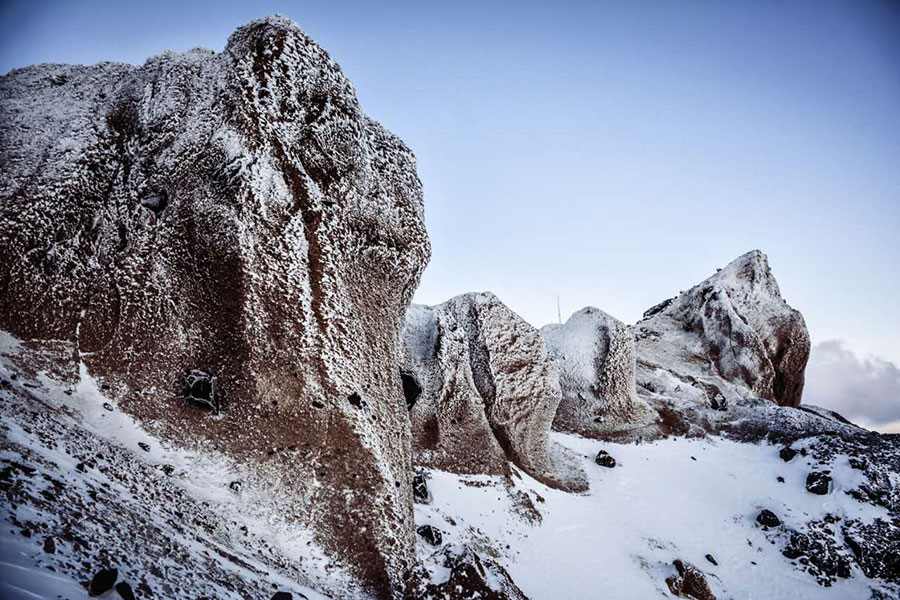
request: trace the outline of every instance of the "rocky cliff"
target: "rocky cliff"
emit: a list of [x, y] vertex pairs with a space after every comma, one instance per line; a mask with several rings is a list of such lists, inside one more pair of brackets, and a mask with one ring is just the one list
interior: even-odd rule
[[550, 427], [561, 398], [557, 369], [538, 332], [490, 293], [461, 295], [434, 307], [414, 305], [410, 308], [403, 334], [405, 357], [403, 368], [407, 386], [416, 460], [421, 464], [462, 473], [500, 474], [508, 472], [509, 460], [537, 479], [564, 487], [581, 488], [578, 476], [566, 472], [564, 456], [555, 453], [549, 439]]
[[554, 420], [554, 428], [587, 436], [606, 436], [638, 430], [654, 420], [655, 414], [645, 401], [638, 397], [635, 382], [634, 334], [628, 326], [597, 308], [588, 307], [575, 313], [563, 324], [545, 325], [540, 332], [558, 365], [562, 398]]
[[783, 300], [765, 254], [753, 251], [738, 258], [698, 285], [646, 311], [642, 320], [636, 324], [637, 379], [639, 391], [644, 394], [688, 400], [696, 403], [721, 405], [746, 397], [759, 397], [784, 406], [798, 406], [801, 400], [805, 368], [810, 348], [809, 336], [802, 315]]
[[413, 535], [410, 478], [410, 428], [400, 381], [397, 345], [405, 311], [430, 254], [413, 154], [394, 136], [362, 113], [352, 86], [330, 56], [287, 19], [271, 17], [238, 28], [222, 53], [200, 50], [159, 55], [139, 66], [105, 63], [93, 66], [45, 65], [16, 70], [0, 79], [0, 328], [21, 338], [70, 340], [74, 348], [70, 361], [83, 361], [117, 403], [155, 433], [181, 444], [210, 447], [243, 461], [276, 465], [294, 502], [293, 516], [314, 528], [320, 541], [354, 569], [376, 595], [397, 594], [412, 556]]

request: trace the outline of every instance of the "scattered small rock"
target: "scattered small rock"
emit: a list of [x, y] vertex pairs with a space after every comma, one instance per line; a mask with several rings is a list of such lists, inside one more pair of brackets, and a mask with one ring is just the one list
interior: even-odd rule
[[348, 398], [349, 403], [353, 406], [361, 409], [367, 405], [365, 401], [361, 398], [360, 394], [355, 392], [350, 394]]
[[166, 475], [171, 476], [174, 472], [175, 468], [172, 464], [166, 464], [162, 466], [162, 470]]
[[779, 476], [778, 475], [777, 480], [780, 483], [784, 483], [785, 481], [784, 477], [783, 476]]
[[806, 484], [806, 488], [808, 492], [819, 495], [825, 495], [829, 493], [831, 487], [832, 479], [826, 472], [812, 472], [807, 477]]
[[143, 451], [148, 452], [150, 451], [150, 445], [144, 442], [139, 442], [138, 445]]
[[229, 487], [232, 492], [238, 493], [241, 491], [242, 485], [241, 481], [236, 480], [229, 483]]
[[761, 525], [767, 527], [776, 527], [782, 524], [780, 520], [771, 510], [765, 509], [760, 512], [756, 518], [756, 521]]
[[289, 592], [281, 591], [277, 591], [271, 598], [271, 600], [293, 600], [293, 594]]
[[106, 402], [104, 402], [102, 406], [103, 406], [104, 409], [110, 412], [111, 412], [114, 410], [112, 405], [110, 403]]
[[714, 565], [718, 566], [718, 563], [714, 556], [710, 554], [706, 554], [705, 557], [707, 561]]
[[45, 553], [55, 554], [56, 548], [55, 541], [53, 537], [46, 537], [43, 544], [43, 549]]
[[118, 577], [118, 573], [117, 569], [113, 568], [111, 569], [102, 569], [95, 574], [91, 580], [89, 586], [89, 594], [92, 596], [97, 596], [111, 589], [114, 585]]
[[849, 457], [849, 463], [852, 468], [858, 470], [865, 470], [868, 466], [868, 462], [866, 458], [862, 457]]
[[416, 532], [428, 542], [431, 546], [439, 546], [442, 542], [442, 533], [436, 528], [430, 525], [422, 525], [417, 528]]
[[612, 468], [616, 466], [616, 462], [615, 458], [611, 456], [608, 452], [604, 450], [600, 450], [597, 455], [595, 459], [595, 463], [603, 467]]
[[781, 459], [785, 462], [790, 462], [798, 453], [797, 451], [789, 447], [785, 447], [780, 450], [779, 455]]

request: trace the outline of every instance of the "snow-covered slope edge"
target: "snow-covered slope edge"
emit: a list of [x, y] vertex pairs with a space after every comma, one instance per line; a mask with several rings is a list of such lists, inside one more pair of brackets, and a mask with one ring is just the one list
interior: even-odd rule
[[61, 342], [24, 343], [0, 332], [0, 486], [4, 499], [0, 512], [0, 597], [11, 599], [87, 597], [84, 585], [105, 569], [117, 569], [116, 583], [127, 584], [139, 598], [269, 598], [276, 591], [290, 592], [297, 598], [353, 597], [363, 595], [350, 578], [313, 540], [312, 534], [279, 510], [286, 492], [273, 468], [252, 470], [213, 450], [184, 451], [152, 436], [106, 397], [84, 367], [61, 359], [71, 355], [72, 347]]
[[[672, 597], [667, 580], [676, 581], [675, 560], [694, 567], [704, 578], [715, 598], [818, 599], [899, 598], [900, 586], [882, 578], [887, 571], [896, 579], [900, 570], [874, 571], [878, 556], [890, 563], [895, 541], [860, 546], [861, 561], [852, 545], [876, 528], [897, 540], [893, 510], [854, 497], [870, 480], [865, 472], [854, 467], [853, 454], [833, 453], [827, 457], [817, 455], [818, 437], [793, 443], [797, 455], [788, 463], [779, 456], [783, 446], [710, 436], [703, 439], [670, 438], [645, 444], [606, 443], [556, 432], [552, 437], [578, 455], [590, 477], [590, 494], [573, 495], [549, 488], [516, 469], [511, 479], [495, 476], [462, 476], [436, 470], [427, 473], [432, 503], [416, 506], [416, 523], [440, 529], [445, 547], [463, 543], [501, 563], [525, 595], [532, 599], [591, 598], [645, 600]], [[829, 470], [834, 482], [823, 497], [806, 491], [808, 473]], [[420, 539], [417, 551], [422, 562], [440, 560], [440, 552]], [[600, 467], [593, 460], [601, 449], [616, 459], [615, 468]], [[766, 509], [781, 521], [777, 526], [762, 526], [756, 519]]]

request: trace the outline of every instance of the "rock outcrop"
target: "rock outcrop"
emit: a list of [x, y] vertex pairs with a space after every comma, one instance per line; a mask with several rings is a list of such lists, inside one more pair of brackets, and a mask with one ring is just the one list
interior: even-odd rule
[[421, 391], [416, 397], [408, 397], [416, 462], [423, 465], [461, 473], [503, 474], [511, 461], [536, 478], [549, 483], [564, 485], [551, 453], [549, 430], [561, 398], [557, 369], [538, 332], [490, 293], [473, 293], [459, 296], [434, 307], [410, 306], [403, 334], [404, 360], [404, 377], [411, 381], [407, 388]]
[[[288, 20], [271, 17], [238, 28], [221, 54], [201, 49], [152, 57], [142, 66], [105, 63], [93, 66], [45, 65], [16, 70], [0, 79], [0, 327], [21, 338], [70, 340], [75, 346], [74, 361], [83, 361], [121, 406], [154, 432], [182, 444], [202, 444], [244, 460], [279, 464], [299, 519], [310, 524], [335, 557], [352, 566], [375, 595], [398, 595], [414, 549], [409, 426], [397, 360], [403, 316], [430, 252], [423, 221], [422, 193], [412, 153], [394, 136], [362, 113], [352, 86], [330, 56]], [[185, 397], [185, 372], [206, 374], [218, 414]], [[525, 458], [543, 439], [525, 436], [526, 447], [512, 446]], [[502, 429], [517, 441], [517, 423]]]
[[695, 287], [650, 309], [636, 326], [637, 378], [639, 392], [648, 396], [686, 400], [721, 408], [741, 398], [758, 397], [786, 406], [799, 406], [803, 388], [805, 367], [810, 351], [809, 337], [802, 315], [783, 300], [765, 255], [757, 250], [740, 257]]
[[597, 308], [587, 307], [575, 313], [563, 324], [545, 325], [540, 332], [559, 367], [562, 398], [554, 420], [554, 429], [594, 437], [626, 433], [653, 422], [655, 414], [645, 401], [637, 396], [635, 381], [634, 337], [630, 327]]

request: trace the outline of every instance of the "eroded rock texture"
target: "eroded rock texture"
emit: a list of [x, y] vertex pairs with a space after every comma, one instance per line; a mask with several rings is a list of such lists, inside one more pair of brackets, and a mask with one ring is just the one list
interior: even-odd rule
[[635, 381], [634, 337], [630, 327], [597, 308], [587, 307], [574, 314], [563, 324], [553, 324], [542, 327], [541, 334], [559, 367], [562, 398], [554, 420], [554, 428], [587, 436], [599, 436], [621, 433], [639, 428], [651, 422], [655, 414], [645, 402], [637, 396]]
[[809, 337], [802, 315], [783, 300], [765, 255], [757, 250], [740, 257], [695, 287], [650, 309], [636, 326], [638, 390], [645, 394], [717, 405], [723, 400], [727, 403], [746, 397], [760, 397], [784, 406], [796, 406], [800, 403], [804, 380], [804, 372], [810, 349]]
[[434, 307], [410, 306], [403, 335], [406, 377], [413, 377], [422, 391], [410, 410], [416, 460], [424, 465], [462, 473], [506, 474], [510, 460], [538, 479], [559, 484], [561, 476], [551, 457], [549, 432], [560, 398], [557, 369], [538, 332], [490, 293], [473, 293], [459, 296]]
[[[377, 595], [397, 594], [413, 550], [409, 425], [397, 362], [397, 342], [405, 311], [429, 255], [420, 186], [412, 153], [394, 136], [362, 113], [352, 86], [329, 55], [285, 18], [266, 18], [237, 29], [220, 55], [203, 49], [151, 58], [141, 67], [107, 63], [91, 66], [45, 65], [16, 70], [0, 79], [0, 327], [21, 338], [69, 339], [77, 345], [75, 360], [83, 360], [123, 407], [157, 433], [184, 443], [203, 443], [243, 459], [282, 463], [285, 484], [297, 500], [296, 518], [308, 522], [337, 556], [353, 566]], [[218, 416], [183, 398], [185, 371], [215, 372]]]

